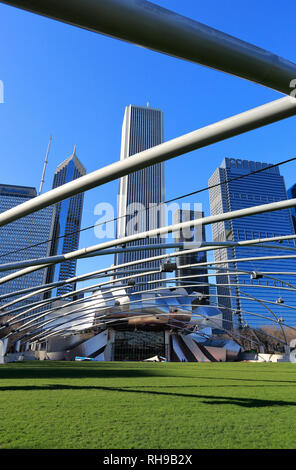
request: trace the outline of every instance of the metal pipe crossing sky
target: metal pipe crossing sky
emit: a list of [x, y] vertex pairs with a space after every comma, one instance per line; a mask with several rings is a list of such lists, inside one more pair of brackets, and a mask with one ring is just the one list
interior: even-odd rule
[[[200, 250], [200, 248], [191, 250], [181, 251], [172, 253], [168, 253], [165, 255], [161, 255], [157, 257], [152, 257], [141, 260], [136, 260], [131, 262], [116, 266], [107, 267], [103, 269], [73, 277], [66, 280], [54, 282], [56, 283], [46, 284], [46, 289], [50, 290], [56, 287], [77, 282], [81, 282], [95, 276], [97, 278], [104, 274], [109, 275], [113, 275], [116, 270], [125, 267], [143, 263], [149, 260], [161, 259], [178, 256], [184, 254], [194, 253]], [[296, 235], [289, 235], [287, 236], [283, 236], [263, 238], [236, 242], [235, 246], [242, 246], [268, 242], [280, 241], [292, 239], [296, 239]], [[0, 296], [0, 300], [14, 296], [14, 295], [25, 294], [39, 289], [43, 289], [45, 286], [44, 284], [29, 288], [23, 289], [14, 293], [9, 293]], [[232, 246], [234, 242], [206, 242], [202, 242], [201, 247], [205, 246], [204, 250], [216, 249], [220, 249], [220, 246]], [[267, 274], [292, 274], [296, 275], [296, 273], [280, 272], [273, 272]], [[189, 243], [185, 245], [188, 249], [191, 244]], [[105, 253], [105, 251], [101, 251], [101, 255]], [[14, 273], [16, 277], [18, 277], [18, 273]], [[249, 271], [245, 271], [245, 273], [250, 273]], [[219, 268], [220, 271], [223, 268]]]
[[[185, 222], [155, 229], [137, 234], [124, 237], [118, 239], [84, 248], [62, 255], [32, 260], [23, 263], [29, 264], [31, 266], [21, 271], [11, 274], [0, 279], [0, 285], [21, 275], [49, 266], [51, 264], [55, 264], [63, 260], [78, 259], [96, 251], [128, 243], [132, 241], [144, 239], [148, 237], [153, 237], [166, 234], [188, 228], [200, 225], [207, 225], [223, 221], [274, 211], [294, 207], [296, 206], [296, 199], [291, 199], [255, 206], [235, 211], [229, 212], [192, 220]], [[284, 258], [292, 258], [296, 255], [289, 255]], [[269, 259], [280, 259], [280, 257], [269, 257]], [[150, 261], [159, 257], [145, 259]]]
[[[90, 277], [96, 274], [96, 278], [100, 277], [104, 277], [108, 273], [109, 275], [114, 274], [114, 271], [121, 269], [128, 266], [140, 264], [149, 261], [159, 259], [163, 259], [171, 257], [177, 257], [183, 255], [183, 254], [194, 253], [199, 251], [221, 249], [215, 245], [214, 245], [201, 248], [197, 248], [190, 250], [180, 251], [143, 259], [123, 264], [124, 265], [113, 266], [99, 270], [93, 273], [89, 273], [71, 278], [63, 282], [63, 284], [74, 282], [78, 282], [87, 279], [89, 275]], [[243, 246], [248, 245], [257, 244], [257, 242], [270, 241], [278, 240], [282, 238], [287, 238], [287, 236], [282, 237], [275, 237], [263, 239], [248, 240], [240, 242], [238, 242], [239, 246]], [[42, 285], [35, 288], [37, 292], [34, 292], [27, 296], [22, 297], [7, 304], [2, 305], [2, 309], [13, 304], [38, 293], [38, 289], [43, 287]], [[51, 290], [57, 285], [61, 285], [60, 280], [58, 283], [54, 283], [48, 288], [45, 290]], [[208, 262], [205, 264], [213, 268], [211, 269], [216, 269], [213, 262]], [[256, 260], [259, 258], [258, 257], [254, 258], [241, 259], [245, 261]], [[233, 268], [226, 268], [227, 271], [237, 272], [237, 270]], [[192, 264], [183, 266], [183, 267], [187, 267], [198, 266], [201, 264], [199, 263], [193, 266]], [[68, 294], [64, 294], [62, 298], [69, 296], [73, 294], [73, 292]], [[85, 289], [79, 289], [76, 293], [80, 292], [85, 291]], [[282, 257], [274, 257], [273, 259], [281, 259]], [[9, 297], [14, 294], [7, 294], [7, 297]], [[137, 272], [143, 272], [143, 268], [142, 270], [137, 270]], [[219, 271], [220, 270], [225, 268], [218, 267]], [[245, 273], [252, 273], [249, 271], [245, 271]], [[283, 281], [285, 285], [289, 283]], [[137, 277], [137, 273], [135, 276], [129, 276], [132, 277]], [[103, 282], [101, 285], [108, 284]], [[269, 257], [268, 256], [268, 260], [273, 258]], [[293, 236], [289, 236], [289, 238], [293, 238]], [[145, 268], [144, 271], [149, 272]], [[27, 288], [23, 291], [27, 292]], [[31, 292], [35, 289], [30, 289]], [[233, 244], [232, 241], [228, 243]], [[121, 279], [130, 279], [128, 278], [123, 278]], [[110, 283], [116, 281], [109, 281]], [[208, 242], [207, 245], [211, 245]], [[272, 278], [278, 281], [278, 279]], [[3, 295], [2, 298], [6, 298]], [[191, 244], [186, 245], [190, 246]], [[127, 274], [127, 271], [124, 272]], [[42, 292], [42, 288], [40, 291]], [[21, 293], [22, 291], [18, 292]]]
[[272, 53], [210, 27], [144, 0], [7, 0], [1, 2], [17, 7], [82, 28], [136, 44], [160, 52], [225, 72], [260, 84], [287, 94], [291, 92], [290, 83], [296, 76], [296, 65]]
[[36, 211], [72, 196], [99, 186], [156, 163], [162, 162], [192, 151], [263, 126], [292, 116], [296, 114], [296, 99], [291, 97], [285, 97], [234, 116], [171, 140], [131, 156], [124, 160], [116, 162], [56, 188], [8, 210], [0, 214], [0, 227]]
[[[296, 246], [292, 247], [277, 245], [265, 245], [255, 240], [244, 240], [246, 241], [230, 242], [223, 242], [179, 243], [166, 243], [155, 245], [153, 245], [153, 249], [158, 248], [164, 249], [171, 248], [182, 248], [187, 251], [175, 252], [177, 257], [181, 254], [189, 254], [201, 251], [212, 251], [222, 249], [229, 247], [241, 247], [245, 246], [257, 248], [263, 248], [279, 250], [296, 251]], [[8, 271], [19, 268], [44, 264], [58, 264], [63, 262], [66, 260], [65, 255], [58, 255], [45, 258], [39, 258], [26, 260], [3, 264], [0, 264], [0, 272]], [[87, 258], [93, 256], [102, 256], [121, 252], [122, 253], [133, 251], [147, 251], [151, 250], [151, 245], [140, 245], [129, 248], [113, 249], [106, 249], [95, 251], [83, 256], [80, 255], [76, 258]], [[276, 239], [281, 239], [286, 237], [273, 237]], [[146, 258], [151, 261], [155, 258]], [[193, 247], [198, 247], [190, 249], [191, 245]], [[115, 265], [114, 270], [118, 269]]]
[[[7, 0], [2, 2], [92, 31], [104, 34], [237, 76], [260, 84], [286, 94], [291, 94], [291, 83], [296, 77], [296, 65], [264, 50], [153, 4], [143, 0], [51, 0]], [[278, 121], [296, 115], [296, 99], [287, 96], [176, 138], [112, 164], [38, 196], [0, 214], [0, 227], [70, 197], [147, 167]], [[296, 207], [296, 199], [289, 199], [171, 225], [83, 248], [66, 254], [0, 265], [0, 271], [24, 268], [0, 279], [0, 285], [21, 276], [65, 261], [117, 252], [120, 245], [150, 237], [163, 236], [176, 231], [201, 225], [208, 225], [258, 214]], [[106, 268], [60, 282], [39, 286], [29, 291], [25, 289], [14, 294], [24, 294], [2, 306], [2, 317], [9, 312], [3, 312], [4, 307], [12, 306], [37, 294], [41, 294], [63, 284], [77, 282], [95, 277], [106, 277], [120, 269], [143, 263], [202, 251], [217, 250], [232, 246], [250, 246], [268, 248], [261, 243], [296, 238], [296, 235], [236, 242], [204, 244], [192, 249], [185, 249], [185, 244], [178, 246], [182, 251], [161, 255]], [[41, 307], [74, 295], [70, 293], [15, 308], [9, 314], [23, 310], [9, 319], [9, 325], [25, 320], [18, 332], [33, 328], [46, 328], [34, 337], [40, 339], [58, 333], [47, 328], [57, 318], [45, 318], [64, 307], [54, 306], [41, 313], [29, 313]], [[249, 261], [296, 258], [296, 255], [269, 256], [228, 259], [221, 261], [182, 265], [181, 269], [198, 266], [206, 266], [215, 271], [214, 275], [220, 275], [218, 265]], [[100, 308], [100, 302], [95, 300], [96, 291], [86, 299], [67, 302], [66, 308], [89, 302], [96, 304], [66, 312], [60, 316], [68, 316], [77, 311], [84, 322], [90, 313]], [[76, 290], [77, 294], [111, 284], [106, 292], [113, 293], [129, 286], [115, 285], [121, 280], [132, 279], [149, 270], [140, 269], [121, 279], [104, 282]], [[250, 299], [263, 305], [274, 317], [273, 321], [279, 324], [286, 344], [285, 332], [279, 319], [267, 305], [277, 303], [260, 299], [240, 291], [238, 296], [219, 294], [219, 297]], [[150, 281], [149, 284], [178, 282], [186, 277]], [[276, 249], [295, 251], [295, 247], [271, 246]], [[241, 271], [226, 267], [227, 274]], [[143, 292], [156, 292], [167, 287], [147, 290]], [[176, 244], [170, 244], [161, 248], [176, 248]], [[128, 305], [138, 302], [129, 300]], [[285, 304], [285, 308], [296, 308]], [[14, 336], [13, 331], [6, 336]], [[231, 286], [231, 283], [219, 285]]]

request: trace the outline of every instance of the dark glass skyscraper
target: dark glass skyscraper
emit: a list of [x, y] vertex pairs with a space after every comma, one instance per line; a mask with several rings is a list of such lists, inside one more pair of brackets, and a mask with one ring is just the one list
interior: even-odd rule
[[[44, 257], [47, 255], [48, 241], [50, 233], [52, 214], [52, 207], [48, 207], [22, 218], [0, 228], [0, 263], [3, 264]], [[36, 189], [32, 187], [9, 185], [0, 184], [0, 213], [10, 209], [37, 196]], [[0, 296], [4, 296], [9, 293], [15, 292], [20, 290], [42, 285], [45, 279], [45, 270], [41, 269], [4, 283], [0, 285]], [[22, 306], [42, 299], [40, 295], [36, 295], [22, 302]], [[0, 306], [14, 299], [11, 296], [8, 300], [4, 298], [0, 299]], [[0, 279], [12, 273], [12, 271], [0, 272]]]
[[[60, 202], [55, 205], [52, 223], [51, 234], [51, 242], [49, 246], [49, 256], [60, 254], [64, 254], [78, 249], [83, 205], [83, 192]], [[75, 148], [73, 154], [58, 166], [55, 172], [53, 183], [53, 189], [76, 179], [86, 174], [86, 170], [77, 157]], [[47, 278], [47, 283], [65, 280], [74, 276], [76, 272], [76, 260], [70, 260], [63, 263], [53, 266], [48, 269]], [[73, 284], [59, 287], [55, 294], [60, 295], [73, 291], [75, 287]]]
[[[256, 246], [226, 248], [215, 251], [215, 262], [223, 262], [218, 267], [229, 269], [237, 269], [241, 274], [228, 274], [217, 276], [219, 305], [225, 306], [224, 315], [224, 326], [231, 325], [233, 311], [240, 312], [243, 318], [250, 326], [259, 327], [267, 324], [271, 325], [274, 319], [273, 312], [278, 317], [282, 318], [287, 325], [296, 326], [296, 300], [295, 291], [287, 286], [282, 281], [295, 285], [295, 276], [272, 274], [268, 277], [252, 279], [250, 275], [243, 275], [241, 271], [279, 273], [296, 272], [296, 260], [290, 259], [270, 259], [254, 261], [228, 262], [234, 258], [265, 257], [279, 256], [294, 253], [283, 249], [285, 247], [295, 248], [294, 240], [288, 240], [281, 243], [271, 243], [270, 247], [264, 248]], [[225, 158], [220, 167], [216, 169], [209, 181], [209, 185], [221, 184], [209, 190], [211, 211], [212, 215], [288, 199], [283, 177], [280, 175], [278, 167], [269, 168], [256, 174], [248, 175], [248, 173], [266, 168], [271, 165], [265, 163], [229, 158]], [[294, 233], [290, 209], [280, 210], [213, 224], [213, 241], [238, 241], [286, 235]], [[247, 297], [254, 297], [259, 300], [251, 300]], [[222, 268], [220, 274], [223, 274]]]
[[[203, 284], [208, 284], [207, 269], [204, 267], [195, 266], [182, 268], [183, 266], [200, 263], [207, 262], [207, 256], [205, 251], [200, 251], [200, 252], [184, 254], [176, 257], [177, 266], [176, 277], [181, 277], [186, 276], [186, 279], [178, 280], [177, 284], [184, 287], [189, 293], [198, 292], [205, 295], [209, 295], [209, 288]], [[180, 232], [175, 232], [174, 235], [175, 242], [192, 243], [198, 243], [206, 241], [205, 230], [205, 226], [198, 226], [192, 229], [181, 230]], [[176, 224], [204, 217], [204, 213], [193, 210], [179, 209], [174, 213], [174, 224]], [[191, 285], [196, 284], [195, 287]]]
[[[159, 163], [135, 172], [120, 179], [119, 185], [118, 208], [117, 238], [160, 227], [163, 222], [163, 208], [158, 205], [164, 201], [164, 163]], [[135, 154], [160, 144], [163, 142], [163, 114], [161, 110], [148, 107], [130, 106], [126, 107], [122, 129], [121, 161]], [[125, 253], [121, 253], [115, 256], [115, 265], [121, 264], [162, 254], [162, 250], [157, 248], [145, 251], [136, 251]], [[145, 285], [148, 281], [160, 279], [161, 273], [138, 277], [136, 290], [144, 290], [149, 287]], [[161, 243], [161, 237], [155, 237], [127, 244], [127, 247], [145, 244], [153, 245]], [[135, 266], [142, 269], [159, 269], [160, 261], [154, 261]], [[123, 270], [121, 276], [125, 275]]]

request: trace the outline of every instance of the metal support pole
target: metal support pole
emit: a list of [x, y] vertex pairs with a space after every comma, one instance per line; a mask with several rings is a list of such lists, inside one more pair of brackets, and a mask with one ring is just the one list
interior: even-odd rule
[[119, 161], [49, 191], [4, 212], [0, 214], [0, 226], [5, 225], [29, 214], [77, 194], [112, 181], [141, 169], [173, 158], [178, 156], [223, 140], [283, 119], [296, 114], [296, 99], [291, 97], [285, 97], [218, 122], [133, 155], [127, 159]]
[[[44, 288], [50, 290], [56, 287], [64, 285], [84, 281], [94, 277], [104, 277], [103, 274], [107, 276], [114, 275], [116, 270], [137, 264], [140, 264], [147, 261], [147, 259], [137, 260], [133, 262], [127, 263], [121, 265], [108, 267], [97, 271], [88, 273], [61, 281], [58, 281], [54, 283], [44, 285], [40, 285], [30, 288], [23, 289], [15, 292], [5, 294], [0, 296], [0, 300], [18, 295], [24, 294]], [[239, 242], [235, 242], [237, 246], [251, 245], [261, 243], [292, 239], [296, 238], [296, 235], [290, 235], [288, 236], [282, 236], [249, 240]], [[205, 251], [211, 249], [217, 249], [221, 246], [233, 245], [233, 242], [202, 242], [201, 245]], [[198, 249], [184, 252], [168, 253], [155, 258], [149, 258], [149, 260], [162, 259], [165, 257], [173, 257], [185, 254], [189, 254], [198, 251]], [[290, 272], [266, 272], [266, 274], [281, 275], [296, 275], [296, 273]], [[239, 274], [251, 274], [251, 271], [241, 271], [240, 269]], [[19, 272], [15, 273], [15, 277], [21, 276]], [[188, 243], [185, 248], [188, 248], [192, 243]], [[105, 254], [106, 250], [100, 252], [101, 254]], [[39, 269], [43, 269], [42, 265]], [[220, 271], [222, 268], [218, 267]], [[209, 272], [207, 276], [210, 276]], [[32, 269], [37, 269], [33, 267]], [[1, 278], [0, 283], [1, 285]]]
[[[257, 240], [247, 240], [243, 242], [223, 242], [215, 243], [217, 242], [207, 243], [185, 243], [150, 245], [132, 247], [132, 250], [126, 249], [104, 249], [93, 252], [93, 247], [88, 247], [87, 250], [92, 254], [78, 255], [77, 258], [86, 258], [94, 256], [101, 256], [116, 253], [123, 253], [133, 251], [139, 251], [143, 250], [151, 251], [151, 245], [153, 249], [160, 248], [164, 250], [167, 248], [176, 247], [185, 249], [187, 251], [177, 251], [172, 254], [177, 257], [186, 254], [195, 253], [201, 251], [213, 251], [225, 248], [226, 247], [240, 247], [245, 246], [257, 248], [277, 249], [283, 251], [285, 250], [290, 251], [296, 251], [296, 247], [289, 247], [257, 244]], [[0, 264], [0, 272], [3, 272], [19, 268], [23, 268], [29, 266], [33, 266], [40, 265], [44, 263], [56, 264], [64, 262], [66, 260], [65, 255], [58, 255], [45, 258], [41, 258], [19, 261], [11, 263]], [[154, 260], [154, 258], [145, 258], [142, 262], [150, 261]], [[198, 247], [190, 250], [190, 246]], [[160, 256], [166, 257], [169, 255], [161, 255]], [[115, 265], [113, 269], [118, 268]], [[289, 255], [289, 256], [293, 258], [293, 255]], [[160, 257], [156, 257], [157, 260]]]
[[95, 32], [100, 33], [179, 58], [183, 59], [225, 72], [266, 86], [286, 94], [290, 93], [290, 81], [296, 77], [296, 65], [267, 51], [186, 17], [144, 0], [4, 0], [3, 3], [21, 8], [29, 11]]
[[[254, 206], [247, 208], [188, 221], [154, 229], [149, 231], [143, 232], [107, 242], [80, 249], [61, 255], [24, 261], [15, 263], [11, 263], [7, 265], [2, 265], [1, 270], [12, 269], [17, 267], [30, 266], [28, 269], [33, 269], [36, 264], [36, 269], [40, 269], [46, 267], [50, 264], [55, 264], [72, 259], [79, 259], [97, 251], [106, 249], [128, 243], [134, 241], [156, 236], [163, 235], [200, 225], [208, 225], [223, 221], [235, 219], [243, 217], [295, 207], [296, 205], [296, 198], [262, 205]], [[261, 257], [257, 260], [267, 259], [296, 258], [296, 255], [285, 255], [287, 256]], [[4, 278], [0, 279], [0, 284], [6, 281], [7, 277], [9, 281], [18, 272]], [[235, 260], [224, 260], [220, 263], [233, 262]], [[200, 263], [200, 266], [212, 264], [210, 263]], [[149, 258], [145, 260], [151, 261], [154, 258]], [[248, 261], [247, 257], [244, 261]]]

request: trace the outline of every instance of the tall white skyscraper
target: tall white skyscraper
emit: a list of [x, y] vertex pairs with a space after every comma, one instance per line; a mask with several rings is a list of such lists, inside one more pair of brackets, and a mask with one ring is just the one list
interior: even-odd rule
[[[164, 163], [159, 163], [135, 172], [120, 179], [119, 186], [118, 207], [117, 238], [160, 227], [163, 223], [163, 207], [159, 206], [164, 200], [165, 195], [164, 172]], [[160, 144], [164, 141], [163, 124], [163, 114], [161, 110], [152, 108], [131, 105], [126, 108], [123, 123], [122, 131], [121, 154], [120, 159], [124, 160], [135, 154]], [[115, 265], [159, 255], [163, 252], [159, 247], [146, 251], [140, 250], [117, 254], [115, 258]], [[149, 280], [156, 280], [161, 278], [161, 274], [152, 274], [138, 278], [135, 290], [145, 290], [149, 288], [146, 284]], [[162, 242], [160, 236], [130, 243], [126, 247], [144, 245], [158, 245]], [[159, 269], [160, 260], [135, 266], [136, 269]], [[125, 274], [123, 270], [121, 277]], [[153, 284], [150, 288], [156, 287]]]

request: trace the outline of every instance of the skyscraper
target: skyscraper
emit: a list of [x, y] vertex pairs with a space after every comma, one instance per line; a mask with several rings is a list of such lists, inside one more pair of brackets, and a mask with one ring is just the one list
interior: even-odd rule
[[[290, 188], [288, 189], [287, 194], [289, 199], [296, 198], [296, 184], [295, 184]], [[296, 232], [296, 208], [294, 207], [290, 209], [291, 211], [292, 218], [294, 229], [295, 234]]]
[[[226, 262], [238, 258], [282, 256], [291, 253], [284, 249], [271, 247], [295, 247], [294, 240], [287, 240], [280, 243], [270, 243], [270, 247], [264, 248], [256, 246], [227, 248], [215, 251], [215, 262], [222, 261], [219, 265], [221, 275], [217, 276], [219, 305], [225, 306], [224, 315], [224, 328], [231, 324], [233, 311], [240, 313], [248, 325], [256, 327], [273, 324], [274, 318], [273, 313], [287, 324], [296, 326], [296, 310], [287, 306], [296, 307], [295, 292], [281, 281], [285, 281], [295, 285], [295, 276], [276, 274], [256, 279], [256, 273], [265, 272], [296, 272], [296, 260], [290, 259], [271, 259], [242, 262]], [[270, 164], [252, 161], [229, 158], [225, 158], [209, 180], [209, 185], [220, 184], [209, 190], [211, 211], [213, 215], [287, 199], [287, 194], [283, 177], [280, 175], [278, 167], [267, 168]], [[212, 228], [214, 241], [239, 241], [293, 234], [293, 228], [291, 214], [289, 209], [278, 211], [251, 216], [213, 224]], [[241, 271], [247, 270], [255, 275], [231, 274], [222, 275], [224, 268], [228, 270], [235, 269]], [[266, 168], [257, 174], [248, 175], [248, 173]], [[251, 300], [247, 297], [253, 297], [259, 300]]]
[[[3, 264], [44, 257], [47, 255], [48, 243], [50, 232], [52, 213], [52, 207], [48, 207], [22, 218], [0, 228], [0, 263]], [[8, 185], [1, 184], [0, 187], [0, 213], [8, 210], [37, 196], [36, 189], [32, 187]], [[44, 282], [45, 268], [12, 280], [6, 283], [0, 284], [0, 296], [5, 296], [5, 294], [40, 285]], [[36, 295], [18, 305], [25, 305], [42, 299], [40, 296]], [[14, 299], [10, 297], [9, 299], [0, 298], [0, 306]], [[0, 279], [11, 273], [12, 271], [0, 272]]]
[[[186, 254], [176, 257], [177, 267], [176, 276], [181, 277], [186, 276], [186, 279], [178, 280], [178, 285], [182, 285], [189, 293], [198, 292], [205, 295], [209, 295], [209, 288], [203, 284], [208, 283], [207, 268], [195, 266], [182, 268], [182, 266], [193, 264], [202, 263], [207, 261], [207, 256], [205, 251], [201, 251], [199, 252]], [[205, 226], [197, 226], [196, 228], [183, 230], [174, 233], [175, 242], [199, 243], [206, 240], [205, 231]], [[204, 213], [201, 211], [182, 209], [178, 209], [174, 215], [174, 224], [176, 224], [204, 217]], [[191, 284], [197, 284], [194, 286]]]
[[[71, 197], [56, 204], [54, 208], [51, 231], [51, 240], [48, 252], [49, 256], [64, 254], [78, 249], [83, 205], [83, 193]], [[78, 178], [86, 174], [86, 170], [77, 157], [75, 148], [73, 154], [58, 166], [55, 172], [53, 183], [53, 188], [60, 186]], [[70, 260], [60, 264], [54, 265], [48, 268], [47, 279], [47, 283], [65, 280], [76, 275], [76, 260]], [[60, 295], [73, 291], [75, 288], [75, 284], [63, 286], [58, 288], [55, 294]]]
[[[117, 238], [160, 227], [163, 222], [163, 208], [158, 206], [164, 201], [164, 163], [159, 163], [146, 168], [142, 169], [120, 179], [119, 186], [118, 207]], [[163, 115], [162, 110], [131, 105], [126, 107], [122, 129], [121, 154], [120, 160], [124, 160], [137, 153], [163, 143]], [[115, 256], [115, 265], [129, 262], [162, 254], [162, 250], [157, 248], [149, 250], [121, 253]], [[138, 277], [136, 290], [145, 290], [149, 287], [145, 284], [150, 280], [156, 280], [161, 278], [161, 273]], [[153, 245], [161, 243], [161, 237], [156, 237], [137, 242], [128, 243], [127, 247], [145, 244]], [[160, 261], [154, 261], [135, 266], [141, 269], [159, 269]], [[123, 270], [121, 276], [125, 275]]]

